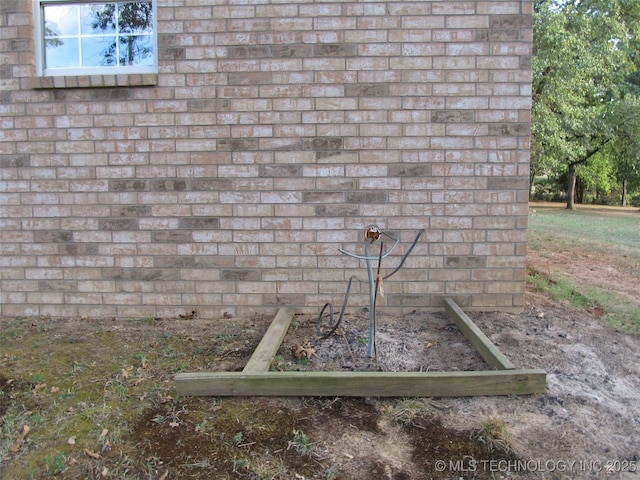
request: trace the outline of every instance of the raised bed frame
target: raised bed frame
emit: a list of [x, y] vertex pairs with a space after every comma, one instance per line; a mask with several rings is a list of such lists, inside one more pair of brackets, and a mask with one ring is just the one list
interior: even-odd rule
[[365, 397], [443, 397], [501, 395], [516, 395], [544, 393], [546, 386], [546, 372], [538, 369], [517, 369], [483, 333], [451, 298], [445, 300], [445, 311], [486, 362], [493, 370], [479, 371], [425, 372], [269, 372], [269, 367], [286, 334], [295, 312], [293, 308], [283, 308], [279, 310], [266, 333], [242, 372], [207, 372], [177, 373], [174, 378], [178, 395], [188, 396], [342, 396]]

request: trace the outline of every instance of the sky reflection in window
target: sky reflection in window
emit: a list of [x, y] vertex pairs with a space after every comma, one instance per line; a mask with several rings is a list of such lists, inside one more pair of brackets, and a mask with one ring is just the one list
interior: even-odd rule
[[47, 69], [105, 67], [116, 66], [152, 66], [155, 61], [151, 2], [121, 2], [119, 3], [44, 5], [44, 64]]

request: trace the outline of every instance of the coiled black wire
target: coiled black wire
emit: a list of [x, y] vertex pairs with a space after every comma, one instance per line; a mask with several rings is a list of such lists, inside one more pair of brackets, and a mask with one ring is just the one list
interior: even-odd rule
[[[345, 313], [352, 284], [354, 279], [361, 281], [355, 276], [351, 276], [348, 283], [343, 304], [337, 321], [334, 326], [334, 310], [333, 305], [329, 302], [322, 307], [317, 320], [317, 333], [320, 337], [320, 341], [326, 339], [333, 335], [339, 327], [341, 323]], [[400, 270], [408, 257], [417, 244], [425, 229], [421, 229], [418, 233], [410, 247], [403, 256], [398, 266], [390, 273], [383, 277], [383, 280], [388, 279]], [[329, 332], [323, 335], [321, 334], [322, 318], [324, 313], [327, 308], [329, 308], [329, 325], [333, 327]]]

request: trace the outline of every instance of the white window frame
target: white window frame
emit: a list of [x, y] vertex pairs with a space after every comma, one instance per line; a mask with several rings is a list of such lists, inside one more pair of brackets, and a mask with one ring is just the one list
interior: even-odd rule
[[44, 12], [43, 11], [45, 5], [81, 4], [102, 3], [122, 3], [127, 0], [34, 0], [35, 24], [35, 39], [36, 67], [38, 76], [73, 76], [96, 75], [141, 74], [153, 73], [154, 74], [158, 72], [158, 45], [157, 14], [157, 0], [144, 0], [151, 2], [153, 14], [152, 25], [153, 31], [152, 38], [154, 53], [154, 64], [150, 65], [87, 67], [59, 68], [45, 68]]

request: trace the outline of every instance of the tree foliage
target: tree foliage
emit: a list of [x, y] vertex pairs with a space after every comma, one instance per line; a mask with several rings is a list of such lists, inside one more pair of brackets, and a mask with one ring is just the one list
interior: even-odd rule
[[582, 184], [590, 184], [595, 188], [604, 188], [610, 177], [617, 177], [619, 181], [638, 174], [638, 152], [640, 148], [640, 105], [639, 101], [640, 73], [640, 3], [636, 0], [540, 0], [535, 3], [533, 77], [532, 174], [567, 175], [567, 207], [573, 208], [576, 175], [582, 175]]
[[137, 34], [149, 31], [151, 27], [153, 11], [151, 2], [129, 2], [127, 3], [115, 3], [99, 4], [93, 7], [94, 19], [92, 23], [92, 28], [104, 31], [118, 31], [119, 35], [120, 48], [118, 49], [115, 41], [103, 52], [105, 65], [134, 65], [136, 58], [149, 56], [152, 49], [139, 44]]

